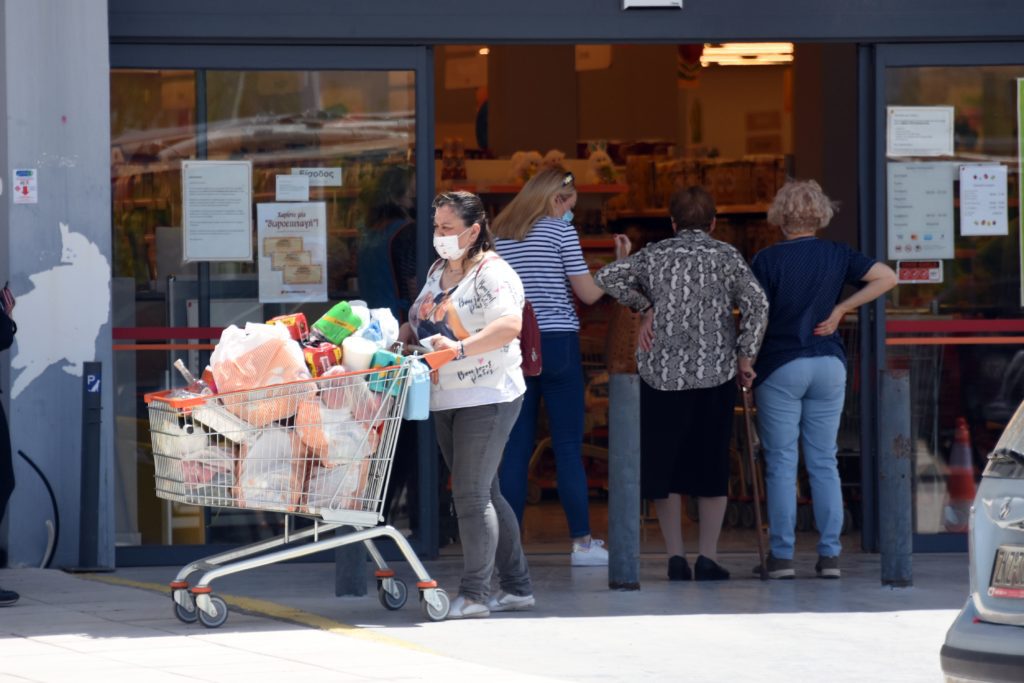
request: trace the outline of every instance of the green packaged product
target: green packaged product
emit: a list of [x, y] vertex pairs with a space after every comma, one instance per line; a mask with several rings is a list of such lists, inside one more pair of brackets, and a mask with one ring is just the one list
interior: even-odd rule
[[325, 314], [314, 323], [312, 327], [320, 333], [327, 341], [340, 346], [344, 340], [358, 330], [362, 324], [360, 317], [353, 312], [348, 302], [343, 301], [335, 305]]

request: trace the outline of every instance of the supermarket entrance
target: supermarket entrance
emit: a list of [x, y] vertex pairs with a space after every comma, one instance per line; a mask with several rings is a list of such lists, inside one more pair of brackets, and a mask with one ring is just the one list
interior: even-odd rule
[[[480, 193], [493, 214], [501, 210], [536, 168], [558, 163], [574, 173], [579, 193], [574, 219], [584, 256], [592, 271], [613, 260], [612, 235], [625, 232], [637, 248], [671, 234], [666, 207], [673, 190], [692, 185], [705, 185], [715, 197], [718, 210], [717, 238], [735, 245], [747, 258], [779, 238], [778, 229], [765, 222], [767, 206], [786, 176], [817, 179], [842, 208], [822, 237], [858, 246], [857, 50], [854, 44], [825, 45], [780, 43], [724, 45], [452, 45], [435, 47], [435, 176], [437, 189], [458, 188]], [[576, 301], [585, 376], [585, 431], [583, 454], [590, 490], [592, 535], [607, 539], [607, 386], [609, 373], [635, 371], [635, 318], [606, 297], [591, 307]], [[861, 456], [860, 327], [854, 315], [841, 328], [851, 368], [838, 452], [847, 513], [843, 542], [848, 551], [860, 548], [864, 501], [874, 487]], [[529, 551], [562, 554], [569, 548], [569, 529], [557, 495], [557, 475], [542, 409], [530, 472], [523, 530]], [[754, 550], [753, 508], [749, 500], [749, 474], [741, 468], [737, 443], [722, 550]], [[812, 551], [816, 540], [807, 483], [801, 476], [798, 548]], [[661, 553], [662, 541], [652, 507], [643, 511], [643, 550]], [[695, 547], [696, 528], [686, 529], [688, 549]]]

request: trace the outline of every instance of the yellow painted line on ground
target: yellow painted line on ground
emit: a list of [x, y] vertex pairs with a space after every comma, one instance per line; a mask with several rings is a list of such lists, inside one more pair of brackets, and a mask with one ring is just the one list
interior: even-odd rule
[[[260, 599], [218, 593], [228, 604], [230, 608], [271, 618], [310, 627], [339, 635], [439, 656], [445, 655], [418, 644], [378, 633], [368, 629], [348, 624], [299, 609]], [[165, 584], [137, 581], [123, 578], [97, 574], [79, 574], [78, 578], [119, 586], [134, 588], [168, 595], [170, 588]]]

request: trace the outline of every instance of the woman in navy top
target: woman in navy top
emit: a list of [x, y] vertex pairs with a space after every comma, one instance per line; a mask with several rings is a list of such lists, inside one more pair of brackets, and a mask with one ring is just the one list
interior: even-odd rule
[[[777, 579], [793, 578], [798, 450], [801, 444], [812, 492], [815, 521], [820, 533], [816, 571], [821, 578], [838, 578], [843, 506], [836, 456], [837, 436], [846, 387], [846, 357], [838, 327], [846, 314], [878, 298], [898, 283], [893, 270], [844, 244], [817, 239], [814, 234], [829, 223], [835, 210], [832, 203], [815, 181], [790, 181], [776, 194], [767, 219], [781, 228], [784, 240], [757, 253], [751, 265], [769, 300], [769, 318], [767, 331], [754, 367], [758, 425], [765, 453], [767, 502], [770, 533], [769, 577]], [[860, 288], [846, 299], [839, 300], [846, 284]]]
[[[573, 174], [554, 168], [537, 172], [493, 222], [497, 251], [514, 269], [523, 283], [526, 298], [534, 309], [541, 335], [542, 374], [526, 378], [527, 388], [521, 412], [509, 438], [500, 470], [501, 490], [521, 521], [525, 505], [529, 463], [534, 449], [535, 431], [540, 399], [544, 398], [556, 463], [558, 491], [572, 538], [571, 564], [577, 566], [605, 566], [609, 558], [602, 541], [592, 539], [589, 520], [587, 479], [582, 460], [582, 445], [584, 414], [584, 386], [579, 341], [579, 325], [572, 294], [590, 305], [605, 294], [596, 284], [583, 257], [578, 236], [571, 222], [577, 197]], [[625, 236], [616, 236], [616, 256], [628, 255], [629, 243]]]

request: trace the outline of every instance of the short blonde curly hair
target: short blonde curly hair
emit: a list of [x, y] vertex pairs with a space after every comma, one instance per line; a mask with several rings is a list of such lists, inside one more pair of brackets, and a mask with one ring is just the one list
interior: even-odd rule
[[776, 194], [767, 214], [767, 220], [771, 223], [777, 225], [785, 232], [790, 233], [821, 229], [829, 224], [838, 206], [825, 195], [818, 183], [813, 180], [796, 180], [790, 179]]

